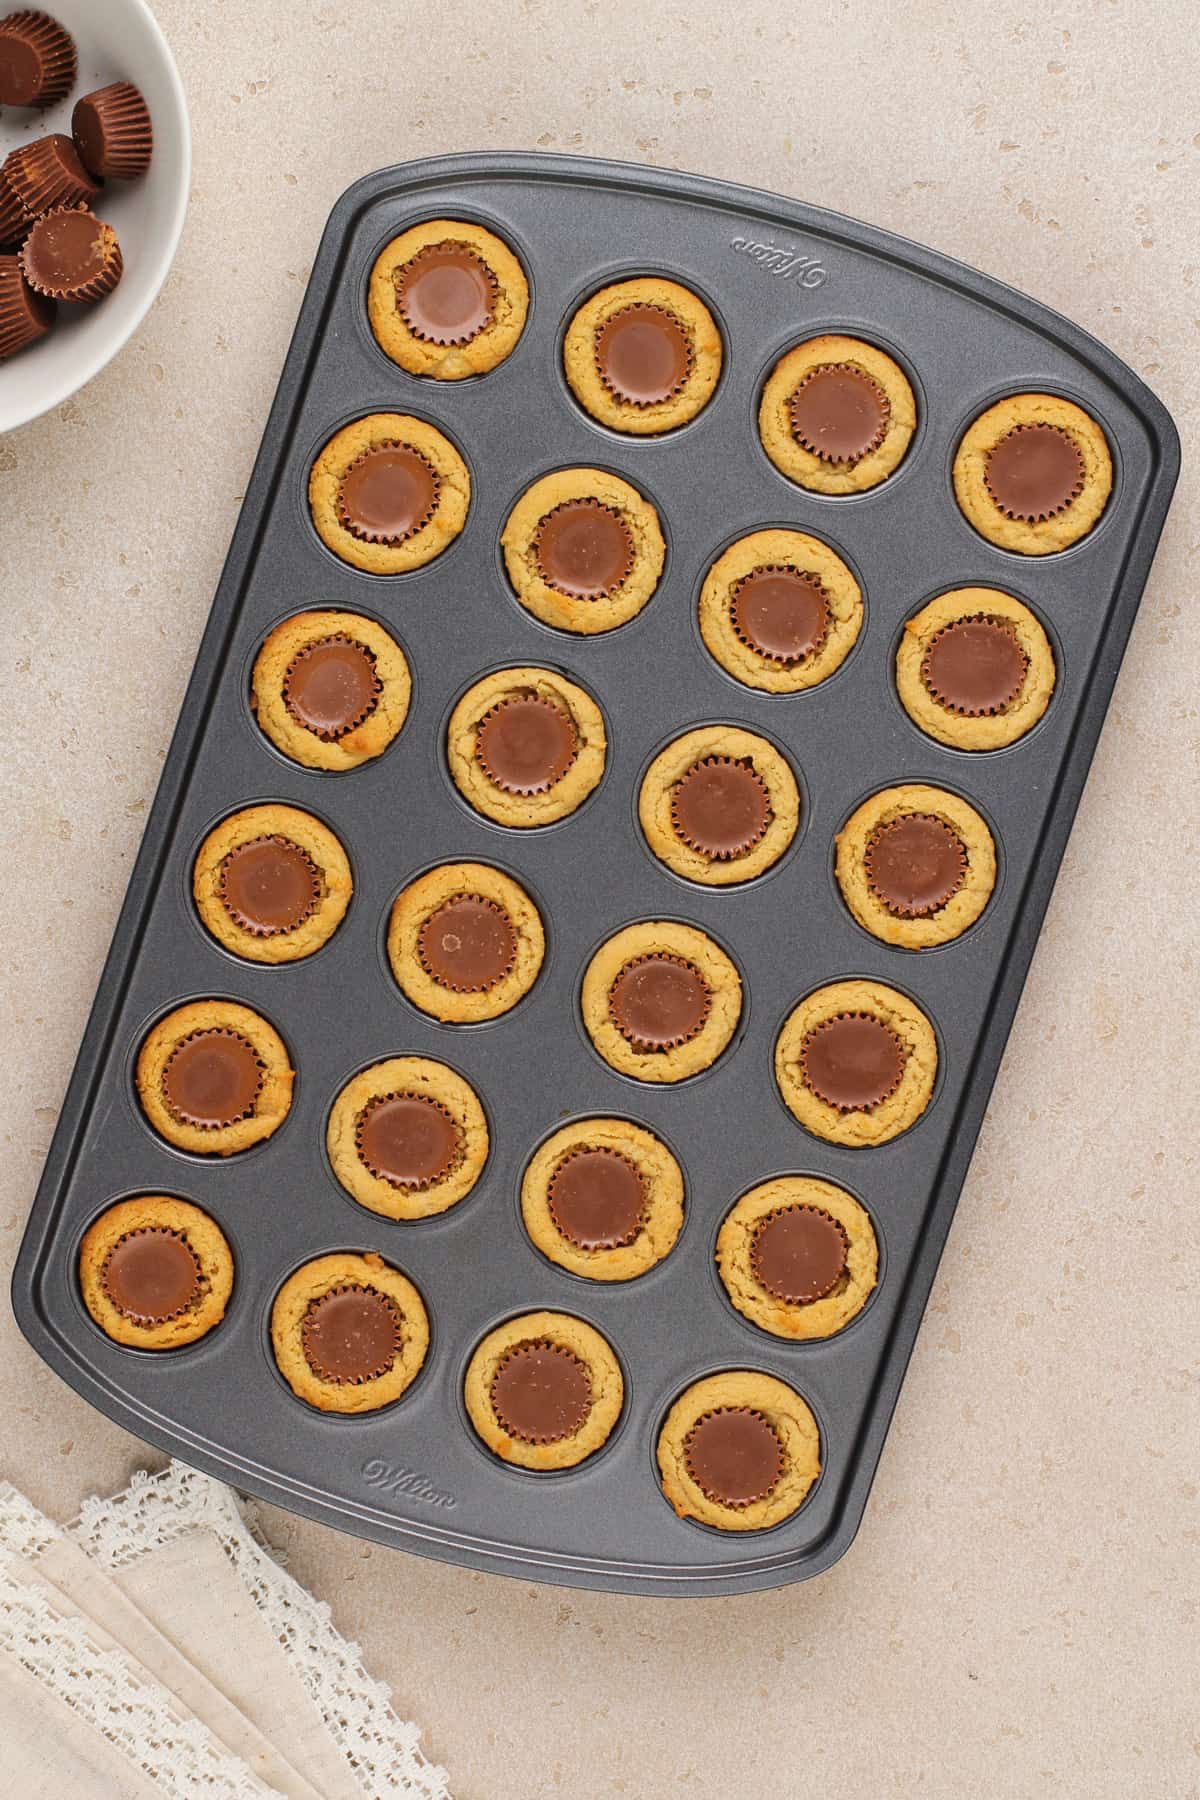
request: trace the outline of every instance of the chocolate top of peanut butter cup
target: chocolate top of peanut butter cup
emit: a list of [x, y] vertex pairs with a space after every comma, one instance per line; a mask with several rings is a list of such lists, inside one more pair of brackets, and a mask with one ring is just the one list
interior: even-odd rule
[[634, 566], [635, 548], [631, 531], [621, 512], [589, 496], [564, 502], [542, 517], [535, 534], [534, 550], [539, 572], [548, 586], [576, 599], [599, 599], [613, 594], [627, 578]]
[[581, 1250], [613, 1249], [633, 1242], [643, 1223], [646, 1198], [645, 1185], [638, 1169], [629, 1159], [613, 1149], [583, 1147], [570, 1152], [557, 1166], [548, 1184], [547, 1199], [551, 1216], [558, 1231]]
[[896, 818], [877, 827], [868, 840], [864, 854], [864, 868], [872, 891], [888, 911], [899, 917], [917, 918], [931, 915], [945, 906], [962, 885], [967, 871], [967, 852], [959, 835], [941, 819], [929, 814], [912, 814]]
[[104, 273], [112, 255], [109, 230], [85, 208], [61, 206], [35, 221], [28, 231], [22, 251], [22, 266], [27, 279], [36, 289], [55, 298], [68, 298]]
[[344, 529], [363, 542], [397, 546], [426, 526], [436, 508], [440, 487], [439, 476], [424, 456], [410, 445], [398, 443], [381, 443], [364, 450], [344, 472], [337, 494], [338, 519]]
[[712, 1502], [738, 1510], [766, 1497], [777, 1484], [784, 1471], [784, 1451], [777, 1433], [764, 1415], [750, 1407], [728, 1407], [705, 1414], [693, 1425], [684, 1442], [684, 1462], [690, 1476]]
[[684, 959], [657, 951], [632, 959], [619, 972], [610, 989], [608, 999], [610, 1017], [634, 1050], [644, 1053], [664, 1052], [691, 1040], [703, 1028], [711, 1007], [712, 994], [700, 971]]
[[928, 692], [944, 708], [966, 718], [1001, 713], [1020, 693], [1030, 662], [1012, 627], [1005, 621], [983, 615], [956, 620], [941, 629], [930, 641], [921, 666], [921, 677]]
[[303, 1353], [311, 1369], [321, 1379], [340, 1384], [358, 1384], [383, 1376], [392, 1366], [401, 1343], [400, 1315], [392, 1299], [372, 1288], [350, 1285], [332, 1289], [312, 1301], [303, 1318], [301, 1332]]
[[805, 1203], [784, 1206], [760, 1220], [754, 1230], [750, 1254], [751, 1268], [756, 1282], [775, 1298], [789, 1304], [808, 1304], [831, 1294], [845, 1271], [848, 1248], [847, 1236], [842, 1226], [820, 1207]]
[[467, 344], [493, 321], [498, 283], [482, 256], [465, 243], [448, 241], [424, 248], [394, 273], [397, 308], [413, 336], [444, 347]]
[[595, 338], [595, 361], [601, 381], [617, 401], [639, 407], [665, 402], [681, 391], [691, 372], [693, 357], [690, 336], [681, 323], [668, 309], [652, 304], [634, 303], [613, 314], [598, 328]]
[[852, 1013], [835, 1016], [814, 1027], [805, 1037], [800, 1054], [801, 1074], [806, 1086], [819, 1098], [840, 1112], [868, 1111], [884, 1102], [898, 1088], [906, 1061], [904, 1048], [887, 1025], [872, 1014]]
[[335, 742], [363, 723], [377, 705], [382, 689], [373, 654], [364, 646], [349, 637], [338, 634], [305, 645], [290, 662], [284, 677], [282, 689], [285, 705], [297, 723], [324, 740]]
[[563, 708], [550, 699], [532, 692], [506, 696], [489, 710], [476, 728], [475, 755], [491, 782], [508, 794], [529, 796], [549, 791], [561, 780], [576, 759], [579, 738], [573, 721]]
[[163, 1324], [187, 1310], [200, 1297], [201, 1267], [185, 1236], [166, 1227], [150, 1226], [125, 1234], [109, 1251], [101, 1272], [101, 1286], [116, 1310], [136, 1323], [148, 1327]]
[[731, 596], [730, 617], [737, 636], [760, 655], [784, 665], [798, 664], [820, 647], [828, 631], [830, 615], [825, 591], [816, 576], [785, 565], [766, 565], [752, 571], [738, 582]]
[[984, 470], [985, 483], [997, 507], [1010, 519], [1028, 523], [1043, 522], [1064, 511], [1083, 489], [1085, 472], [1083, 457], [1073, 437], [1063, 428], [1044, 422], [1017, 425], [1003, 436], [987, 454]]
[[320, 898], [320, 877], [314, 862], [300, 846], [278, 834], [250, 840], [234, 847], [223, 860], [219, 874], [219, 894], [226, 909], [237, 926], [257, 936], [268, 937], [294, 930], [314, 913]]
[[224, 1129], [251, 1115], [262, 1087], [264, 1068], [252, 1044], [238, 1033], [221, 1027], [193, 1033], [178, 1044], [168, 1058], [160, 1078], [163, 1098], [169, 1112], [178, 1122], [200, 1129]]
[[789, 411], [793, 433], [799, 443], [813, 455], [830, 464], [856, 463], [883, 443], [890, 415], [890, 404], [884, 390], [865, 371], [849, 362], [818, 366], [807, 373], [790, 398]]
[[695, 763], [676, 784], [671, 797], [671, 819], [676, 833], [685, 844], [711, 861], [727, 861], [746, 854], [760, 842], [771, 824], [772, 814], [767, 787], [749, 760], [715, 755]]
[[65, 28], [44, 11], [22, 8], [0, 19], [0, 104], [18, 107], [45, 107], [64, 97], [75, 80], [77, 65], [75, 46]]
[[507, 913], [496, 902], [478, 895], [463, 894], [445, 900], [423, 922], [418, 933], [418, 953], [423, 967], [433, 980], [457, 993], [486, 992], [502, 980], [514, 965], [517, 947], [517, 936]]
[[530, 1444], [546, 1444], [560, 1441], [576, 1433], [587, 1418], [592, 1402], [592, 1382], [586, 1365], [568, 1348], [545, 1339], [516, 1345], [505, 1354], [494, 1375], [490, 1395], [492, 1408], [502, 1428], [513, 1437]]
[[358, 1116], [355, 1135], [359, 1157], [372, 1174], [398, 1187], [411, 1191], [421, 1191], [444, 1179], [458, 1163], [462, 1148], [460, 1130], [448, 1111], [428, 1095], [404, 1093], [376, 1096]]

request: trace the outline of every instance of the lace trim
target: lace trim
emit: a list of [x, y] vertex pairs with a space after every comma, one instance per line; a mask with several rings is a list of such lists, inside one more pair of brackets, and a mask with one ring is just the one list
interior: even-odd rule
[[175, 1463], [158, 1475], [136, 1472], [128, 1489], [109, 1499], [86, 1499], [78, 1519], [65, 1530], [106, 1569], [128, 1567], [149, 1552], [200, 1526], [213, 1532], [271, 1630], [288, 1655], [363, 1793], [375, 1800], [451, 1800], [447, 1772], [423, 1757], [418, 1727], [399, 1718], [391, 1706], [389, 1689], [365, 1672], [359, 1646], [343, 1638], [333, 1625], [329, 1606], [312, 1598], [275, 1560], [251, 1516], [244, 1516], [232, 1491], [206, 1475]]
[[85, 1619], [66, 1617], [55, 1611], [45, 1590], [22, 1584], [10, 1570], [0, 1564], [0, 1648], [147, 1776], [170, 1800], [197, 1800], [197, 1796], [212, 1796], [214, 1800], [283, 1800], [278, 1790], [264, 1785], [240, 1758], [223, 1749], [199, 1720], [178, 1717], [166, 1688], [143, 1678], [119, 1650], [104, 1647], [90, 1634]]
[[13, 1555], [31, 1563], [61, 1536], [60, 1530], [9, 1483], [0, 1481], [0, 1546]]

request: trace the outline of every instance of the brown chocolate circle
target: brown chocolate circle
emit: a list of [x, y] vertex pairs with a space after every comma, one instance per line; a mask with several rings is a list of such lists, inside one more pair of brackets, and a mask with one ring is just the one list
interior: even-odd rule
[[880, 446], [886, 433], [890, 414], [890, 403], [884, 391], [865, 371], [849, 363], [822, 365], [809, 371], [788, 401], [792, 430], [799, 443], [813, 455], [828, 463], [855, 463]]
[[103, 273], [108, 260], [103, 228], [91, 213], [85, 210], [62, 208], [48, 213], [34, 223], [26, 237], [23, 254], [27, 277], [37, 287], [53, 295], [67, 295]]
[[784, 1471], [785, 1461], [782, 1443], [770, 1422], [760, 1413], [749, 1407], [728, 1407], [705, 1414], [694, 1424], [684, 1441], [684, 1460], [689, 1476], [714, 1503], [738, 1510], [766, 1497], [778, 1483]]
[[517, 946], [516, 934], [507, 913], [494, 901], [477, 895], [457, 895], [446, 900], [425, 919], [418, 933], [418, 955], [427, 974], [442, 986], [459, 993], [486, 992], [504, 978], [514, 965]]
[[215, 1028], [194, 1033], [177, 1044], [166, 1061], [160, 1081], [164, 1104], [177, 1122], [202, 1129], [224, 1129], [253, 1114], [265, 1071], [255, 1049], [247, 1039], [229, 1029]]
[[508, 695], [489, 710], [476, 729], [475, 755], [492, 783], [508, 794], [528, 796], [547, 792], [559, 782], [575, 761], [579, 741], [573, 719], [556, 702], [535, 693]]
[[738, 582], [731, 597], [730, 618], [737, 636], [759, 655], [788, 666], [802, 662], [822, 645], [828, 632], [830, 616], [826, 594], [817, 577], [785, 565], [765, 565], [750, 572]]
[[933, 815], [911, 813], [879, 825], [868, 839], [864, 854], [865, 874], [874, 894], [892, 915], [908, 918], [926, 917], [942, 909], [960, 888], [966, 876], [967, 854], [962, 840], [952, 828]]
[[467, 344], [492, 322], [497, 290], [496, 279], [480, 255], [466, 244], [449, 241], [424, 248], [395, 273], [396, 305], [408, 328], [415, 337], [444, 347]]
[[534, 539], [534, 549], [541, 578], [552, 588], [576, 599], [598, 599], [612, 595], [626, 580], [634, 565], [635, 549], [631, 531], [621, 512], [591, 497], [565, 501], [540, 519]]
[[43, 79], [43, 63], [36, 44], [29, 43], [10, 23], [0, 35], [0, 104], [14, 106], [29, 106], [33, 104], [41, 88]]
[[376, 1096], [363, 1110], [356, 1121], [356, 1147], [362, 1163], [378, 1178], [409, 1191], [423, 1191], [446, 1177], [461, 1159], [462, 1145], [460, 1130], [448, 1111], [429, 1096], [407, 1093]]
[[635, 958], [620, 970], [608, 992], [609, 1016], [633, 1049], [642, 1053], [663, 1052], [693, 1039], [704, 1026], [711, 1007], [711, 992], [700, 971], [684, 959], [658, 951]]
[[896, 1090], [904, 1071], [906, 1056], [902, 1045], [887, 1025], [872, 1014], [841, 1014], [814, 1027], [803, 1040], [800, 1057], [802, 1080], [817, 1097], [840, 1112], [868, 1111], [882, 1103]]
[[201, 1267], [185, 1236], [163, 1226], [142, 1227], [120, 1238], [107, 1255], [101, 1273], [101, 1286], [114, 1307], [124, 1316], [143, 1326], [157, 1326], [179, 1316], [195, 1303], [201, 1291]]
[[503, 1430], [524, 1443], [545, 1444], [562, 1441], [577, 1432], [586, 1420], [592, 1405], [592, 1383], [587, 1367], [570, 1349], [546, 1339], [517, 1344], [505, 1354], [493, 1378], [490, 1394], [491, 1406]]
[[931, 697], [948, 710], [967, 718], [1000, 713], [1016, 699], [1024, 682], [1030, 661], [1009, 623], [983, 614], [956, 620], [939, 630], [929, 643], [921, 667], [921, 678]]
[[223, 904], [235, 923], [255, 936], [270, 937], [294, 930], [314, 913], [320, 897], [320, 878], [315, 864], [301, 847], [278, 834], [245, 841], [231, 849], [220, 865], [218, 889]]
[[760, 842], [773, 820], [767, 788], [750, 761], [714, 755], [695, 763], [674, 787], [671, 800], [671, 822], [680, 839], [699, 854], [719, 862], [746, 854]]
[[284, 676], [282, 692], [288, 711], [300, 725], [325, 741], [335, 742], [362, 724], [376, 707], [383, 686], [377, 675], [374, 654], [351, 638], [337, 634], [306, 644], [291, 661]]
[[794, 1204], [772, 1212], [758, 1222], [753, 1235], [750, 1253], [751, 1270], [757, 1283], [777, 1300], [791, 1304], [808, 1304], [833, 1292], [845, 1272], [849, 1244], [844, 1228], [821, 1208], [807, 1204]]
[[363, 542], [398, 546], [414, 535], [431, 519], [439, 497], [440, 479], [433, 466], [414, 448], [405, 444], [391, 442], [374, 445], [362, 452], [347, 469], [338, 488], [337, 515], [342, 527]]
[[690, 337], [680, 321], [663, 307], [637, 302], [611, 315], [597, 330], [595, 338], [595, 358], [598, 376], [617, 401], [640, 407], [664, 402], [680, 392], [689, 377], [693, 358]]
[[302, 1349], [309, 1366], [320, 1379], [340, 1384], [358, 1384], [380, 1377], [390, 1369], [401, 1344], [400, 1315], [393, 1300], [373, 1288], [354, 1285], [331, 1289], [311, 1302], [303, 1318], [301, 1329]]
[[1043, 422], [1013, 426], [987, 454], [984, 475], [986, 485], [996, 506], [1009, 518], [1030, 523], [1044, 521], [1062, 512], [1083, 489], [1085, 472], [1083, 457], [1074, 439], [1064, 428]]
[[637, 1167], [624, 1155], [608, 1148], [590, 1149], [585, 1147], [570, 1152], [556, 1167], [548, 1185], [547, 1198], [550, 1214], [558, 1232], [581, 1250], [612, 1249], [634, 1242], [644, 1222], [646, 1196], [645, 1185]]

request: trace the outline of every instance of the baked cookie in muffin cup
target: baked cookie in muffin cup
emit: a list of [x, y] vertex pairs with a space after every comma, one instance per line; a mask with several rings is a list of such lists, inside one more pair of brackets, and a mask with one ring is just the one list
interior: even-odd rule
[[716, 1258], [721, 1281], [733, 1306], [752, 1323], [775, 1336], [798, 1341], [831, 1337], [860, 1313], [877, 1284], [879, 1256], [875, 1232], [865, 1208], [845, 1190], [817, 1177], [775, 1176], [741, 1196], [722, 1223], [717, 1237]]
[[656, 277], [622, 280], [598, 291], [577, 310], [567, 329], [563, 349], [565, 375], [577, 400], [592, 417], [614, 430], [636, 435], [654, 435], [674, 429], [695, 417], [711, 399], [723, 365], [721, 335], [707, 306], [682, 284]]
[[625, 1281], [639, 1276], [665, 1258], [677, 1240], [684, 1218], [684, 1179], [677, 1160], [652, 1132], [623, 1118], [597, 1117], [577, 1120], [559, 1129], [539, 1147], [525, 1170], [521, 1190], [521, 1211], [531, 1241], [550, 1261], [576, 1275], [597, 1281]]
[[985, 910], [996, 883], [996, 856], [991, 831], [976, 810], [956, 795], [934, 786], [906, 784], [882, 790], [859, 805], [836, 837], [835, 873], [842, 896], [855, 919], [873, 936], [903, 949], [922, 949], [949, 942], [967, 930]]
[[388, 958], [396, 981], [407, 998], [420, 1010], [446, 1023], [470, 1023], [496, 1018], [511, 1010], [533, 986], [545, 956], [545, 934], [539, 911], [525, 890], [512, 878], [490, 865], [470, 862], [441, 865], [414, 880], [398, 895], [391, 912], [387, 937]]
[[524, 327], [529, 301], [528, 285], [520, 263], [506, 244], [492, 232], [467, 221], [435, 219], [411, 228], [390, 241], [376, 259], [369, 281], [368, 314], [374, 336], [387, 355], [411, 374], [451, 381], [489, 372], [512, 353]]
[[328, 548], [343, 561], [367, 573], [383, 575], [403, 573], [425, 565], [441, 554], [463, 529], [470, 500], [470, 477], [462, 457], [444, 434], [422, 420], [399, 413], [373, 413], [340, 429], [325, 445], [311, 468], [308, 487], [309, 507], [316, 531]]
[[358, 1073], [339, 1093], [330, 1112], [326, 1137], [329, 1160], [340, 1183], [357, 1203], [391, 1218], [413, 1220], [442, 1213], [466, 1197], [476, 1185], [488, 1157], [489, 1137], [485, 1113], [476, 1093], [457, 1072], [432, 1059], [408, 1056], [385, 1059]]
[[334, 771], [350, 770], [381, 754], [399, 733], [409, 710], [412, 682], [406, 657], [391, 635], [374, 621], [355, 613], [315, 609], [291, 615], [268, 634], [255, 659], [251, 683], [251, 705], [260, 728], [283, 754], [309, 768]]
[[160, 1351], [182, 1347], [206, 1335], [223, 1319], [234, 1283], [234, 1260], [224, 1234], [209, 1215], [191, 1203], [161, 1195], [143, 1195], [112, 1205], [90, 1226], [82, 1241], [79, 1257], [80, 1288], [87, 1310], [100, 1329], [115, 1342], [136, 1348]]
[[709, 1068], [729, 1045], [742, 1015], [742, 983], [734, 962], [703, 930], [675, 921], [652, 921], [628, 925], [604, 942], [591, 958], [582, 981], [581, 1004], [584, 1026], [598, 1054], [617, 1072], [657, 1084], [675, 1083]]
[[628, 622], [646, 605], [658, 585], [665, 559], [665, 544], [655, 509], [631, 484], [601, 469], [578, 467], [555, 471], [532, 483], [511, 511], [500, 539], [508, 575], [521, 605], [548, 626], [582, 635], [600, 634]]
[[795, 777], [785, 757], [767, 739], [738, 727], [722, 725], [697, 728], [670, 742], [652, 761], [641, 783], [638, 806], [640, 822], [652, 853], [677, 875], [708, 886], [727, 886], [751, 880], [773, 866], [791, 844], [799, 825], [800, 796]]
[[806, 533], [782, 529], [766, 529], [743, 536], [725, 550], [707, 572], [699, 599], [699, 626], [706, 648], [727, 673], [748, 687], [770, 693], [794, 693], [820, 684], [839, 668], [855, 644], [862, 626], [864, 609], [860, 586], [848, 566], [828, 545]]
[[195, 859], [192, 890], [201, 920], [215, 939], [237, 956], [260, 963], [281, 964], [310, 956], [333, 935], [347, 910], [354, 886], [345, 850], [330, 829], [308, 813], [287, 805], [268, 803], [248, 807], [227, 817], [206, 836]]
[[875, 487], [893, 474], [908, 450], [918, 422], [913, 390], [901, 367], [881, 349], [851, 336], [822, 335], [801, 343], [780, 357], [765, 384], [759, 408], [759, 434], [768, 457], [782, 473], [802, 487], [828, 495], [860, 493]]
[[987, 408], [966, 430], [953, 462], [954, 491], [964, 515], [983, 537], [1000, 548], [1028, 556], [1046, 555], [1068, 548], [1093, 529], [1106, 508], [1113, 485], [1113, 463], [1106, 436], [1096, 421], [1078, 405], [1061, 397], [1041, 392], [1012, 395]]
[[821, 1472], [820, 1433], [808, 1404], [786, 1383], [760, 1372], [741, 1370], [716, 1373], [694, 1383], [673, 1403], [658, 1437], [657, 1458], [664, 1494], [679, 1516], [727, 1531], [761, 1530], [777, 1524], [799, 1510]]
[[607, 745], [603, 715], [587, 691], [553, 670], [540, 667], [516, 667], [497, 671], [474, 683], [454, 707], [447, 730], [447, 759], [455, 785], [474, 810], [496, 823], [520, 830], [551, 823], [573, 813], [596, 787], [604, 773]]
[[624, 1385], [619, 1362], [604, 1336], [582, 1320], [563, 1313], [542, 1310], [512, 1319], [489, 1332], [473, 1352], [465, 1375], [464, 1400], [470, 1421], [486, 1447], [503, 1461], [531, 1470], [558, 1470], [574, 1467], [595, 1453], [609, 1437], [623, 1409]]
[[1046, 711], [1055, 689], [1057, 674], [1053, 650], [1044, 628], [1025, 604], [1000, 590], [980, 586], [955, 589], [928, 602], [905, 626], [896, 657], [897, 690], [907, 713], [921, 731], [961, 751], [987, 751], [1011, 745], [1029, 732]]
[[284, 1282], [273, 1304], [270, 1323], [272, 1349], [279, 1371], [297, 1396], [320, 1411], [354, 1415], [374, 1411], [399, 1399], [414, 1382], [425, 1360], [430, 1338], [428, 1314], [414, 1283], [375, 1253], [341, 1253], [326, 1254], [302, 1265]]
[[937, 1039], [929, 1019], [908, 997], [881, 982], [853, 979], [825, 985], [809, 994], [788, 1015], [777, 1039], [774, 1058], [776, 1079], [783, 1100], [799, 1123], [819, 1138], [851, 1147], [876, 1146], [895, 1138], [916, 1123], [932, 1100], [938, 1065]]
[[142, 1109], [153, 1129], [175, 1147], [195, 1154], [224, 1156], [240, 1152], [268, 1138], [280, 1127], [290, 1108], [295, 1077], [283, 1039], [266, 1020], [246, 1006], [224, 1000], [210, 999], [189, 1002], [172, 1010], [155, 1024], [140, 1045], [135, 1068], [135, 1086]]

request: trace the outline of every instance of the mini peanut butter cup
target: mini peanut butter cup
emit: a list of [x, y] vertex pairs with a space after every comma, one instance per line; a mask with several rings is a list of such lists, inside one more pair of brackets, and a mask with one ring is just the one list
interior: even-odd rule
[[309, 1366], [320, 1379], [338, 1384], [359, 1385], [388, 1373], [402, 1344], [399, 1310], [389, 1297], [372, 1288], [358, 1285], [337, 1286], [311, 1301], [301, 1324], [302, 1351]]
[[150, 165], [153, 149], [153, 132], [150, 114], [142, 95], [134, 85], [126, 81], [118, 81], [84, 96], [75, 105], [72, 116], [72, 133], [82, 161], [93, 176], [130, 181], [144, 174]]
[[507, 794], [528, 796], [547, 792], [561, 780], [575, 761], [578, 751], [578, 735], [573, 721], [564, 709], [548, 698], [534, 693], [508, 695], [491, 708], [480, 722], [476, 732], [475, 754], [489, 780]]
[[447, 1110], [430, 1096], [406, 1092], [376, 1096], [359, 1114], [354, 1131], [359, 1158], [374, 1176], [409, 1192], [424, 1192], [447, 1176], [462, 1158], [461, 1131]]
[[792, 431], [798, 442], [811, 454], [830, 464], [856, 463], [880, 446], [886, 434], [890, 415], [890, 403], [884, 390], [864, 371], [851, 363], [825, 364], [810, 370], [790, 397], [789, 408]]
[[712, 994], [700, 971], [685, 959], [662, 952], [652, 952], [628, 962], [617, 975], [608, 993], [609, 1016], [628, 1043], [637, 1051], [644, 1053], [665, 1052], [692, 1040], [703, 1028], [711, 1011]]
[[849, 1244], [844, 1228], [823, 1209], [806, 1203], [783, 1207], [762, 1217], [755, 1228], [749, 1257], [754, 1278], [771, 1296], [787, 1304], [810, 1304], [834, 1291], [845, 1272]]
[[595, 333], [595, 365], [601, 382], [617, 402], [642, 407], [663, 403], [680, 393], [688, 381], [694, 363], [691, 337], [680, 321], [665, 307], [637, 302], [610, 315]]
[[96, 302], [113, 290], [121, 278], [124, 259], [113, 227], [95, 218], [86, 207], [57, 207], [36, 220], [29, 229], [20, 252], [22, 272], [33, 290], [59, 301], [81, 304]]
[[590, 496], [563, 502], [540, 520], [534, 539], [534, 550], [541, 578], [555, 590], [577, 599], [598, 599], [612, 596], [626, 581], [634, 566], [635, 548], [631, 530], [620, 512]]
[[830, 614], [825, 592], [817, 577], [785, 565], [765, 565], [744, 576], [734, 588], [730, 603], [730, 619], [737, 637], [759, 655], [789, 667], [803, 661], [820, 649], [828, 633]]
[[871, 1013], [840, 1014], [819, 1024], [807, 1034], [801, 1047], [800, 1064], [802, 1081], [817, 1097], [840, 1112], [869, 1111], [885, 1102], [896, 1091], [904, 1072], [907, 1053], [888, 1025]]
[[910, 814], [882, 823], [872, 834], [864, 851], [864, 868], [871, 890], [884, 907], [895, 916], [910, 918], [926, 917], [942, 909], [962, 885], [967, 871], [967, 850], [956, 832], [935, 815]]
[[683, 1443], [684, 1464], [691, 1478], [713, 1503], [739, 1510], [766, 1498], [777, 1485], [785, 1469], [784, 1448], [776, 1431], [764, 1415], [749, 1407], [728, 1407], [704, 1414], [692, 1427]]
[[34, 292], [25, 280], [17, 256], [0, 256], [0, 361], [15, 354], [46, 334], [53, 326], [57, 311], [55, 302]]
[[922, 680], [931, 697], [948, 710], [964, 717], [978, 717], [1002, 713], [1016, 698], [1024, 683], [1030, 661], [1011, 626], [1006, 621], [981, 614], [956, 620], [939, 630], [929, 643], [921, 667]]
[[750, 852], [765, 836], [773, 817], [767, 787], [749, 760], [713, 755], [694, 764], [675, 785], [671, 798], [671, 820], [677, 836], [693, 850], [712, 861], [728, 861]]
[[547, 1444], [562, 1441], [577, 1432], [586, 1420], [592, 1405], [592, 1382], [587, 1367], [570, 1349], [549, 1340], [532, 1340], [515, 1346], [504, 1355], [493, 1378], [490, 1393], [491, 1406], [504, 1432], [528, 1444]]
[[518, 941], [509, 916], [496, 902], [479, 895], [464, 894], [450, 897], [434, 910], [421, 925], [418, 935], [418, 957], [427, 975], [438, 984], [457, 993], [480, 993], [489, 991], [509, 974], [515, 962]]
[[396, 546], [408, 540], [430, 522], [438, 502], [441, 481], [432, 465], [413, 446], [388, 441], [368, 447], [350, 465], [343, 476], [337, 494], [337, 515], [343, 528], [362, 542]]
[[72, 140], [60, 133], [35, 140], [12, 151], [3, 165], [4, 175], [13, 193], [31, 219], [56, 207], [90, 205], [101, 190], [81, 162]]
[[0, 168], [0, 246], [16, 245], [21, 242], [29, 228], [31, 221], [24, 207], [13, 190], [2, 168]]
[[646, 1191], [641, 1173], [627, 1157], [612, 1149], [580, 1147], [567, 1154], [555, 1169], [546, 1191], [550, 1215], [559, 1233], [582, 1250], [606, 1250], [626, 1246], [638, 1236], [645, 1219]]
[[363, 724], [376, 707], [384, 686], [377, 676], [375, 656], [367, 647], [340, 633], [307, 643], [289, 663], [282, 682], [283, 701], [297, 723], [325, 741], [335, 742]]
[[1010, 519], [1030, 523], [1043, 522], [1063, 512], [1083, 490], [1085, 475], [1084, 459], [1073, 437], [1064, 428], [1043, 422], [1015, 425], [987, 454], [984, 471], [985, 484], [996, 506]]
[[218, 893], [230, 917], [244, 930], [262, 938], [293, 931], [313, 915], [319, 902], [321, 884], [317, 867], [301, 847], [280, 834], [252, 839], [235, 846], [220, 864]]
[[0, 105], [20, 107], [47, 107], [66, 97], [76, 80], [77, 58], [73, 40], [63, 26], [44, 12], [24, 8], [0, 20]]
[[221, 1027], [190, 1034], [173, 1049], [162, 1071], [161, 1088], [164, 1102], [175, 1121], [201, 1129], [224, 1129], [252, 1115], [263, 1083], [264, 1067], [252, 1044], [238, 1033]]
[[448, 347], [467, 344], [493, 322], [498, 288], [497, 280], [483, 258], [467, 244], [450, 240], [425, 247], [394, 273], [397, 309], [413, 336], [436, 345]]
[[201, 1292], [201, 1265], [183, 1234], [159, 1225], [136, 1229], [118, 1239], [106, 1256], [100, 1275], [101, 1286], [108, 1299], [120, 1314], [144, 1327], [158, 1326], [182, 1315], [194, 1305]]

